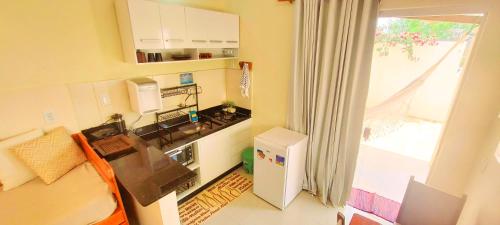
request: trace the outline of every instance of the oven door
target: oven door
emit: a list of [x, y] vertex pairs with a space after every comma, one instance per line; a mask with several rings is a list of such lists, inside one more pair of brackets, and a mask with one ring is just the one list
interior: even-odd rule
[[172, 150], [165, 153], [166, 154], [171, 158], [174, 160], [178, 161], [180, 163], [185, 166], [190, 164], [194, 161], [193, 154], [193, 149], [191, 145], [188, 145], [188, 146], [175, 149]]

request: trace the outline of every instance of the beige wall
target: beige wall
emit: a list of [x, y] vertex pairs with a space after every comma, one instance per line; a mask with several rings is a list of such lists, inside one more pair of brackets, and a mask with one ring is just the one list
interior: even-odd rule
[[[48, 88], [54, 85], [89, 83], [99, 81], [127, 79], [133, 77], [176, 73], [188, 71], [200, 71], [224, 68], [237, 68], [237, 60], [231, 60], [149, 65], [132, 65], [124, 62], [114, 8], [113, 0], [36, 1], [32, 0], [6, 1], [0, 9], [0, 26], [5, 32], [0, 37], [0, 91], [2, 95], [11, 96], [18, 90], [30, 91], [34, 88]], [[290, 4], [264, 0], [252, 1], [208, 0], [162, 0], [164, 2], [236, 13], [241, 15], [241, 59], [254, 62], [253, 85], [255, 91], [254, 101], [255, 133], [285, 123], [291, 48], [292, 8]], [[95, 112], [82, 121], [85, 125], [91, 123], [100, 112]]]
[[[135, 65], [124, 62], [114, 8], [114, 0], [75, 0], [69, 1], [61, 0], [47, 1], [25, 0], [3, 2], [0, 12], [0, 26], [4, 32], [0, 36], [0, 48], [2, 52], [0, 56], [0, 87], [2, 92], [25, 88], [47, 85], [129, 78], [139, 76], [225, 68], [229, 60], [183, 63], [144, 65]], [[164, 1], [220, 10], [224, 8], [221, 0], [194, 1], [178, 1]]]
[[253, 132], [256, 134], [276, 126], [284, 126], [286, 122], [289, 80], [291, 68], [292, 30], [293, 18], [292, 5], [286, 2], [280, 2], [273, 0], [226, 0], [227, 7], [227, 11], [235, 13], [240, 15], [240, 59], [243, 60], [253, 62], [252, 80], [253, 82], [252, 86], [253, 93], [252, 98]]
[[[138, 116], [130, 111], [126, 89], [123, 80], [133, 77], [169, 74], [160, 78], [170, 80], [163, 85], [173, 86], [178, 83], [178, 72], [194, 71], [195, 81], [205, 88], [200, 105], [204, 108], [218, 104], [225, 99], [226, 83], [225, 78], [226, 68], [237, 66], [237, 60], [220, 60], [201, 62], [187, 62], [167, 64], [143, 65], [135, 65], [124, 62], [114, 8], [114, 0], [101, 0], [47, 1], [22, 0], [5, 2], [0, 9], [0, 25], [4, 31], [0, 37], [0, 95], [1, 138], [37, 127], [49, 127], [61, 124], [65, 125], [74, 131], [96, 125], [106, 120], [111, 113], [124, 113], [128, 123]], [[223, 11], [226, 7], [226, 2], [221, 0], [162, 0], [164, 2]], [[43, 112], [53, 112], [57, 120], [48, 125], [43, 119]], [[112, 104], [104, 106], [97, 100], [102, 93], [110, 96]], [[139, 125], [151, 122], [152, 118], [146, 117]], [[233, 94], [234, 89], [227, 90]]]
[[484, 0], [478, 1], [456, 0], [384, 0], [381, 6], [382, 10], [409, 8], [420, 9], [428, 7], [440, 7], [442, 12], [450, 8], [474, 9], [479, 8], [486, 11], [487, 15], [484, 21], [477, 41], [476, 48], [472, 53], [470, 63], [465, 73], [463, 84], [457, 97], [457, 101], [451, 113], [449, 123], [443, 134], [443, 139], [436, 156], [427, 183], [455, 194], [463, 193], [476, 157], [478, 147], [482, 145], [490, 123], [497, 116], [500, 96], [500, 63], [500, 45], [498, 41], [500, 34], [498, 27], [498, 21], [500, 21], [500, 2], [495, 0]]
[[477, 149], [480, 154], [476, 162], [474, 171], [465, 190], [468, 198], [460, 220], [459, 225], [483, 225], [500, 224], [500, 163], [495, 159], [494, 154], [495, 150], [500, 142], [500, 119], [497, 119], [493, 124], [484, 144], [484, 145]]
[[[107, 120], [113, 113], [122, 113], [128, 125], [140, 116], [131, 110], [126, 83], [124, 79], [103, 81], [75, 83], [64, 85], [60, 84], [9, 91], [7, 95], [0, 95], [0, 122], [2, 126], [0, 130], [0, 140], [4, 138], [36, 128], [48, 129], [61, 125], [65, 126], [74, 132], [101, 124]], [[202, 88], [202, 92], [199, 96], [199, 108], [203, 109], [217, 105], [226, 100], [226, 93], [234, 93], [226, 88], [226, 69], [216, 69], [193, 72], [193, 80]], [[159, 82], [161, 88], [176, 86], [180, 83], [179, 74], [156, 75], [151, 77]], [[184, 101], [185, 96], [177, 98], [163, 98], [163, 105], [165, 110], [172, 108]], [[151, 124], [155, 121], [154, 115], [146, 115], [137, 123], [135, 127]], [[55, 122], [45, 122], [43, 114], [50, 111], [54, 114]], [[103, 104], [101, 96], [106, 96], [109, 100], [109, 104]], [[230, 82], [228, 85], [233, 86]]]
[[[54, 127], [63, 125], [72, 131], [79, 131], [78, 123], [75, 115], [73, 111], [73, 107], [69, 92], [65, 85], [51, 85], [53, 86], [32, 88], [29, 91], [21, 90], [10, 91], [8, 95], [0, 94], [0, 140], [33, 129], [38, 128], [49, 129]], [[55, 116], [54, 122], [46, 122], [42, 114], [50, 112]]]
[[248, 97], [243, 97], [241, 94], [240, 83], [242, 72], [241, 70], [237, 69], [227, 69], [226, 72], [226, 95], [227, 100], [232, 101], [238, 106], [243, 107], [249, 109], [251, 109], [251, 100], [253, 92], [251, 91], [253, 87], [253, 83], [252, 80], [253, 76], [251, 72], [250, 75], [250, 96]]
[[[425, 72], [445, 54], [456, 42], [450, 42], [442, 41], [436, 46], [426, 46], [422, 47], [418, 46], [414, 47], [415, 55], [419, 59], [415, 61], [409, 60], [406, 53], [401, 51], [401, 46], [390, 47], [388, 56], [380, 56], [377, 50], [373, 52], [369, 92], [367, 100], [367, 109], [381, 103], [402, 89]], [[463, 54], [465, 43], [455, 49], [434, 71], [421, 87], [411, 95], [410, 100], [405, 98], [399, 102], [399, 108], [391, 107], [401, 113], [406, 112], [408, 116], [434, 121], [445, 122], [454, 99], [457, 87], [462, 76], [458, 71]]]
[[[95, 126], [106, 121], [112, 114], [117, 113], [123, 114], [128, 126], [138, 118], [139, 114], [131, 110], [127, 86], [125, 80], [113, 80], [83, 83], [69, 84], [68, 87], [72, 99], [77, 120], [79, 124], [79, 128], [83, 129]], [[194, 82], [202, 88], [202, 92], [199, 96], [199, 109], [202, 110], [219, 104], [226, 99], [226, 69], [217, 69], [215, 70], [208, 70], [192, 72]], [[180, 85], [180, 81], [179, 74], [166, 74], [164, 75], [155, 75], [150, 77], [158, 82], [161, 88], [171, 87]], [[186, 96], [175, 96], [163, 99], [163, 110], [175, 109], [179, 103], [183, 103]], [[136, 127], [154, 123], [155, 119], [154, 114], [150, 114], [143, 117], [135, 126]], [[110, 104], [103, 104], [102, 99], [103, 96], [109, 97]], [[187, 104], [194, 104], [194, 98], [189, 98]]]

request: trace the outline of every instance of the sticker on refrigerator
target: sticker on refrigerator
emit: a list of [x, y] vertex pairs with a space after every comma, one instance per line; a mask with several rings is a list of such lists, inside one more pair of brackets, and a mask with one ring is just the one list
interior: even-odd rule
[[265, 157], [265, 155], [263, 151], [259, 149], [257, 149], [257, 157], [260, 159], [264, 159]]
[[282, 166], [284, 166], [285, 162], [285, 157], [278, 155], [276, 155], [276, 160], [275, 160], [277, 165]]

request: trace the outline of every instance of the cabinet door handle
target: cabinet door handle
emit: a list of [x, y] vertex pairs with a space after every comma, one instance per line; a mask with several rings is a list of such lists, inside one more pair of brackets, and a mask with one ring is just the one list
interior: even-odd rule
[[177, 42], [183, 42], [184, 40], [183, 39], [173, 38], [171, 39], [166, 39], [165, 42], [170, 42], [168, 41]]
[[161, 39], [151, 39], [141, 38], [140, 40], [141, 42], [154, 41], [161, 41]]
[[231, 40], [227, 40], [226, 43], [238, 43], [238, 41]]
[[166, 151], [168, 152], [164, 153], [170, 157], [172, 157], [180, 154], [184, 151], [181, 149], [172, 149], [174, 150]]
[[211, 43], [221, 43], [224, 41], [220, 40], [210, 40]]
[[172, 153], [169, 153], [168, 156], [171, 157], [181, 154], [183, 151], [182, 150], [178, 150]]
[[205, 40], [192, 40], [192, 42], [203, 43], [208, 42]]

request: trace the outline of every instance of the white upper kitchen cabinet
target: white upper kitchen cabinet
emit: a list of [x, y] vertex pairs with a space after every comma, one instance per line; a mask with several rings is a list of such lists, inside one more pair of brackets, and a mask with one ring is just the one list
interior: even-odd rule
[[186, 30], [185, 7], [177, 5], [160, 4], [160, 12], [163, 37], [164, 44], [166, 49], [177, 48], [187, 48], [193, 46], [187, 41]]
[[210, 23], [207, 28], [208, 28], [207, 32], [208, 42], [207, 48], [224, 48], [225, 46], [225, 40], [227, 35], [227, 31], [225, 19], [226, 19], [225, 15], [227, 15], [225, 13], [217, 12], [210, 11], [209, 15], [210, 17], [209, 19]]
[[[205, 60], [199, 58], [199, 53], [212, 53], [213, 59], [222, 58], [220, 59], [238, 57], [239, 39], [239, 16], [222, 12], [187, 7], [180, 5], [167, 4], [157, 0], [115, 0], [115, 6], [124, 55], [127, 62], [138, 63], [137, 51], [148, 53], [152, 52], [163, 54], [163, 59], [162, 63], [177, 61], [171, 56], [175, 53], [185, 53], [191, 55], [191, 60]], [[234, 49], [233, 54], [224, 55], [224, 48]], [[143, 63], [158, 63], [160, 62], [140, 62]]]
[[186, 18], [187, 38], [192, 44], [192, 46], [199, 48], [206, 48], [208, 44], [209, 38], [208, 34], [210, 29], [210, 24], [212, 24], [211, 17], [211, 12], [207, 10], [185, 7]]
[[135, 48], [138, 49], [161, 49], [165, 47], [164, 45], [160, 12], [160, 3], [156, 1], [142, 0], [128, 0], [128, 7], [130, 15], [130, 20], [134, 42]]
[[206, 10], [186, 7], [186, 22], [188, 39], [192, 42], [194, 47], [201, 48], [239, 48], [239, 16], [231, 14]]
[[239, 16], [234, 14], [222, 13], [223, 20], [222, 21], [224, 29], [223, 32], [224, 48], [239, 48]]

